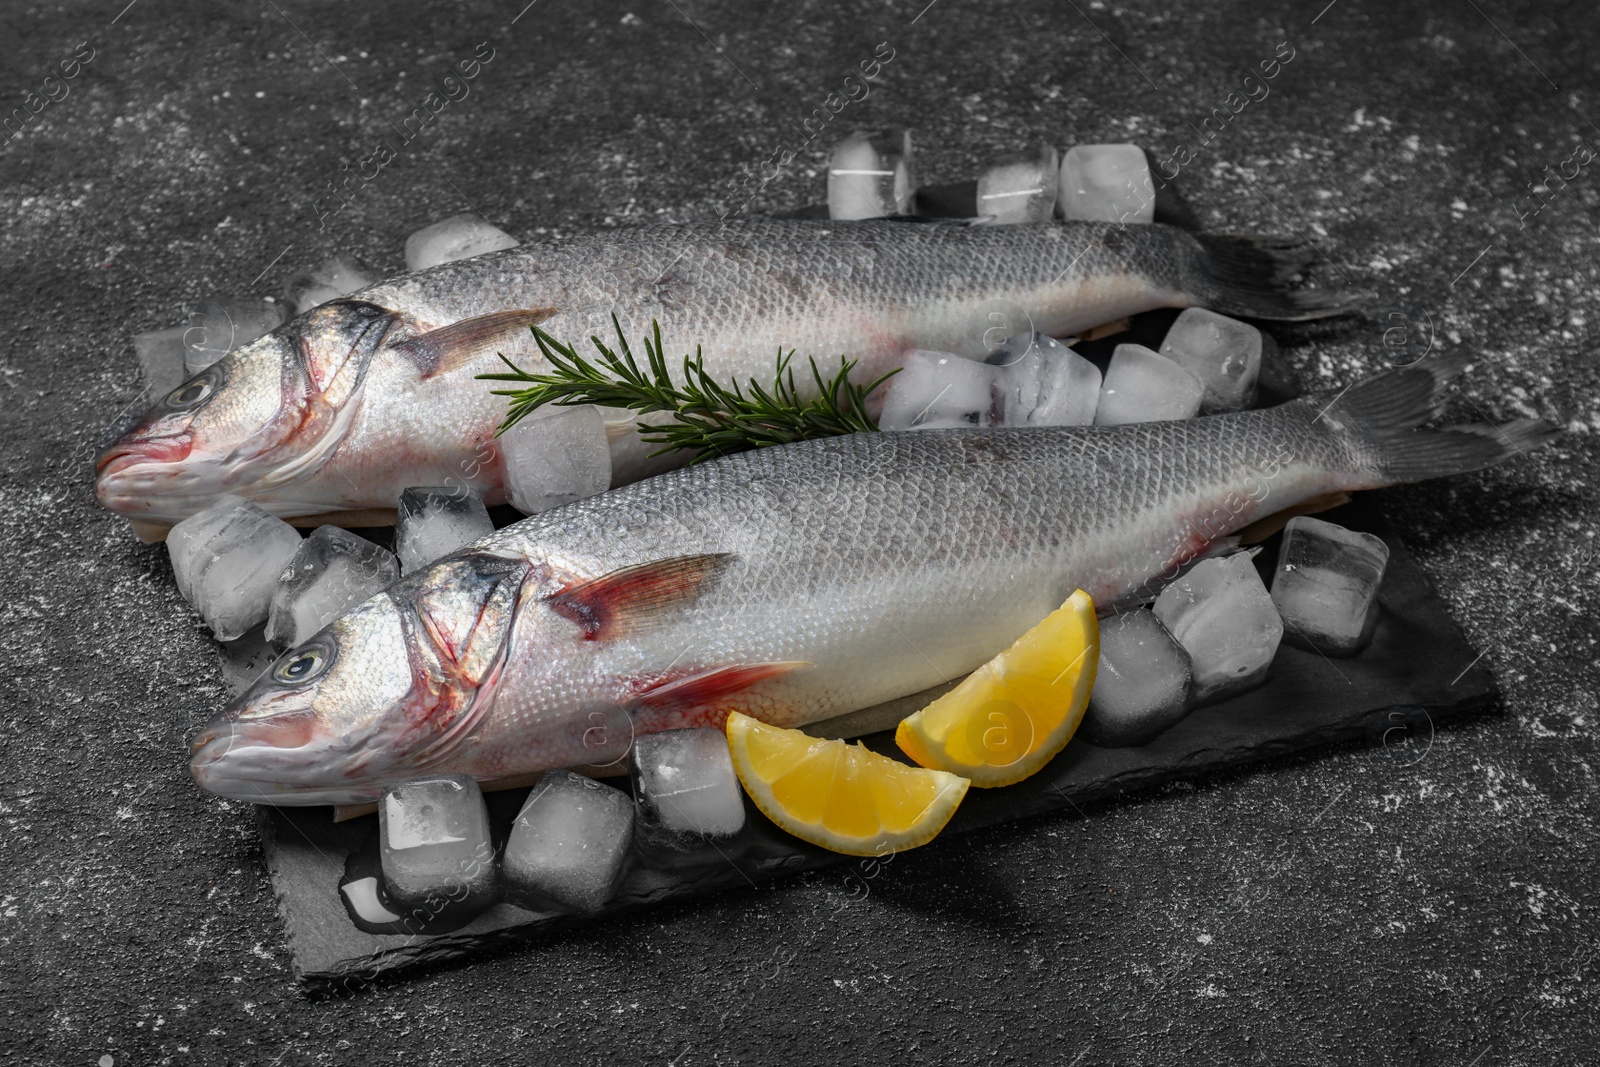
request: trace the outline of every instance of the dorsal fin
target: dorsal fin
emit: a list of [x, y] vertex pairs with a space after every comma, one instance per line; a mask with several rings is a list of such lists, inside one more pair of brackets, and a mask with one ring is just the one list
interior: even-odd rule
[[674, 605], [685, 603], [699, 594], [705, 586], [733, 557], [729, 552], [665, 558], [631, 566], [571, 586], [547, 597], [546, 601], [554, 611], [578, 625], [589, 640], [615, 637], [630, 632], [650, 617]]
[[484, 352], [501, 343], [507, 337], [546, 320], [556, 313], [554, 308], [511, 310], [465, 319], [411, 338], [393, 346], [416, 364], [423, 380], [468, 364]]

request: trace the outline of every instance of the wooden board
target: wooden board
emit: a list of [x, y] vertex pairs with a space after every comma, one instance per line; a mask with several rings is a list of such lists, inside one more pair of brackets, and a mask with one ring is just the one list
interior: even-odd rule
[[[1386, 540], [1392, 553], [1380, 596], [1382, 613], [1372, 646], [1353, 659], [1332, 659], [1285, 645], [1277, 655], [1269, 682], [1260, 689], [1193, 713], [1145, 747], [1106, 750], [1075, 740], [1037, 776], [1002, 790], [972, 790], [944, 834], [960, 834], [1102, 798], [1330, 744], [1361, 740], [1401, 763], [1420, 757], [1437, 724], [1498, 705], [1497, 688], [1421, 571], [1372, 504], [1359, 500], [1324, 516], [1349, 528], [1374, 532]], [[329, 808], [261, 809], [264, 845], [297, 976], [311, 989], [358, 984], [417, 965], [469, 959], [477, 952], [660, 903], [745, 886], [788, 873], [856, 860], [811, 847], [778, 830], [747, 803], [749, 818], [744, 833], [693, 870], [662, 870], [636, 862], [610, 906], [597, 915], [579, 917], [497, 904], [461, 929], [441, 935], [370, 935], [355, 928], [339, 899], [337, 886], [350, 853], [372, 844], [378, 828], [372, 815], [335, 825]], [[488, 795], [498, 848], [527, 791]], [[897, 755], [888, 732], [866, 739], [874, 749]], [[1276, 558], [1276, 537], [1257, 561], [1265, 569]]]

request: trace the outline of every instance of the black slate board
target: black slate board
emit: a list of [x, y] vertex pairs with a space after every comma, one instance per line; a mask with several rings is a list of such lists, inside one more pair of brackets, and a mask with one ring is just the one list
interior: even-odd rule
[[[1401, 763], [1421, 757], [1437, 723], [1495, 706], [1499, 692], [1418, 566], [1371, 503], [1361, 499], [1324, 516], [1342, 525], [1379, 534], [1390, 545], [1390, 561], [1380, 594], [1382, 614], [1372, 645], [1355, 658], [1330, 660], [1314, 652], [1282, 646], [1265, 687], [1196, 712], [1144, 747], [1109, 750], [1074, 741], [1045, 769], [1020, 784], [997, 790], [971, 790], [944, 834], [964, 833], [1114, 795], [1339, 742], [1365, 740]], [[859, 860], [810, 847], [777, 829], [747, 803], [750, 816], [743, 834], [695, 872], [668, 872], [635, 864], [614, 901], [598, 916], [578, 917], [497, 904], [461, 929], [438, 935], [369, 935], [352, 925], [336, 891], [347, 857], [377, 834], [373, 815], [335, 825], [329, 808], [260, 809], [264, 845], [297, 976], [312, 991], [357, 985], [409, 967], [467, 958], [495, 946], [526, 939], [666, 901], [748, 886], [780, 874]], [[488, 795], [499, 846], [526, 790]], [[898, 755], [888, 732], [866, 738], [873, 749]], [[1256, 561], [1264, 568], [1276, 557], [1276, 538]]]

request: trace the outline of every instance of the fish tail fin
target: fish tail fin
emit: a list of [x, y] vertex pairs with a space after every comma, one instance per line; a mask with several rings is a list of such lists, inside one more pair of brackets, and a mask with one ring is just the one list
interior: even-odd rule
[[1352, 290], [1294, 287], [1291, 283], [1308, 270], [1319, 254], [1309, 242], [1297, 237], [1196, 234], [1199, 251], [1186, 276], [1185, 291], [1197, 305], [1226, 314], [1273, 321], [1301, 321], [1319, 319], [1351, 312], [1368, 299], [1368, 294]]
[[1312, 422], [1326, 424], [1354, 448], [1369, 482], [1357, 488], [1407, 483], [1480, 470], [1555, 441], [1565, 432], [1556, 424], [1540, 419], [1520, 419], [1500, 424], [1473, 423], [1426, 429], [1423, 425], [1439, 415], [1455, 378], [1471, 363], [1470, 356], [1430, 357], [1406, 367], [1394, 369], [1355, 384], [1325, 402], [1313, 399], [1301, 401], [1319, 410]]

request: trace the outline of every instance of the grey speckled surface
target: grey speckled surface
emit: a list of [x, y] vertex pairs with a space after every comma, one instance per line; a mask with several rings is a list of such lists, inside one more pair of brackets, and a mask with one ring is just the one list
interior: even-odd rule
[[[1597, 891], [1596, 453], [1597, 179], [1588, 168], [1522, 226], [1527, 183], [1596, 133], [1595, 14], [1581, 4], [1299, 4], [982, 6], [963, 0], [861, 6], [537, 2], [511, 27], [521, 2], [345, 7], [147, 1], [14, 7], [5, 14], [0, 95], [9, 109], [87, 38], [96, 56], [22, 136], [0, 146], [0, 302], [1, 676], [10, 688], [0, 726], [0, 1043], [15, 1061], [48, 1063], [755, 1062], [772, 1059], [958, 1062], [1571, 1063], [1591, 1055], [1600, 1014]], [[835, 122], [913, 125], [929, 181], [968, 178], [990, 154], [1026, 141], [1138, 140], [1165, 156], [1282, 40], [1296, 58], [1187, 168], [1179, 180], [1209, 228], [1301, 228], [1353, 279], [1432, 322], [1440, 343], [1483, 352], [1457, 409], [1555, 416], [1575, 429], [1565, 445], [1487, 475], [1386, 494], [1385, 506], [1499, 677], [1506, 714], [1442, 733], [1413, 767], [1357, 749], [936, 844], [851, 883], [837, 870], [667, 910], [345, 1000], [307, 1002], [291, 983], [251, 813], [199, 795], [183, 773], [180, 739], [223, 695], [212, 646], [175, 595], [165, 560], [91, 505], [87, 461], [100, 429], [139, 393], [128, 335], [177, 322], [186, 299], [277, 289], [292, 266], [344, 249], [392, 271], [408, 231], [471, 204], [514, 234], [565, 233], [650, 217], [691, 218], [731, 207], [736, 169], [762, 160], [883, 39], [897, 50], [875, 91]], [[320, 233], [310, 203], [343, 162], [365, 155], [455, 59], [486, 39], [499, 50], [476, 84]], [[1356, 330], [1295, 338], [1287, 354], [1310, 383], [1339, 384], [1383, 358]], [[780, 211], [817, 198], [828, 131], [751, 206]]]

